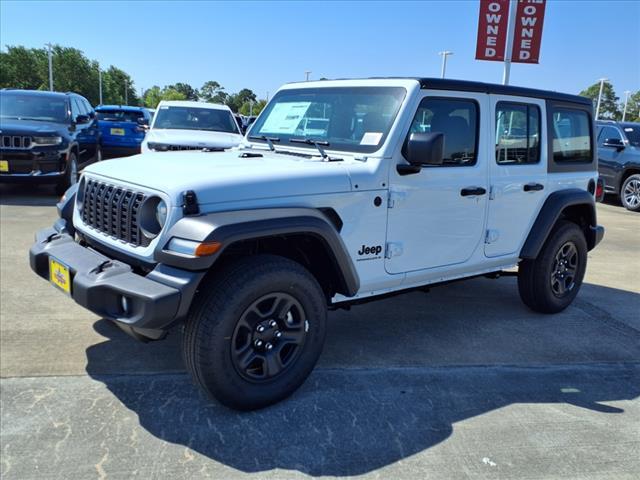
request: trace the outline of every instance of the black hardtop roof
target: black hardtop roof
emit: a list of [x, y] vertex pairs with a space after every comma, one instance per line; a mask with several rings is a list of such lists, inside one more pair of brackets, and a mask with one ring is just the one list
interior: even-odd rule
[[616, 125], [634, 127], [640, 126], [640, 122], [635, 122], [625, 121], [625, 122], [607, 119], [600, 119], [596, 121], [596, 124], [601, 125]]
[[462, 80], [431, 78], [418, 78], [421, 88], [426, 89], [451, 90], [457, 90], [479, 92], [493, 94], [507, 95], [538, 98], [575, 103], [586, 105], [592, 105], [592, 100], [586, 97], [552, 91], [522, 87]]
[[81, 96], [73, 92], [56, 92], [41, 90], [16, 89], [10, 88], [6, 88], [1, 90], [0, 92], [9, 92], [20, 95], [37, 95], [45, 97], [47, 96], [52, 97], [66, 97], [70, 95], [74, 95]]
[[447, 90], [478, 92], [484, 93], [528, 97], [574, 103], [592, 106], [591, 99], [577, 95], [568, 94], [552, 91], [507, 85], [495, 84], [463, 80], [421, 77], [368, 77], [370, 78], [352, 79], [342, 78], [337, 80], [416, 80], [420, 85], [422, 89]]

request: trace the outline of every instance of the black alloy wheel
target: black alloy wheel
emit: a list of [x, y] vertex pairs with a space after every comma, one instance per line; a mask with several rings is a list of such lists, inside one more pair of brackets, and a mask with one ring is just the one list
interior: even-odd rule
[[253, 382], [268, 381], [279, 375], [292, 365], [301, 351], [305, 340], [305, 334], [308, 329], [308, 325], [303, 307], [295, 298], [285, 292], [269, 293], [260, 298], [247, 308], [236, 325], [231, 341], [232, 345], [231, 353], [233, 365], [242, 377]]

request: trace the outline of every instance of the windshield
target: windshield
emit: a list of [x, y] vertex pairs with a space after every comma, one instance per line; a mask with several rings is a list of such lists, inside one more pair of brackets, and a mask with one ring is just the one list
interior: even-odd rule
[[167, 106], [161, 106], [155, 113], [154, 129], [176, 129], [195, 130], [214, 131], [239, 134], [235, 120], [231, 112], [227, 110], [212, 109], [193, 107]]
[[139, 111], [128, 111], [112, 109], [111, 110], [101, 109], [96, 112], [99, 120], [107, 121], [120, 122], [137, 122], [137, 118], [144, 118], [143, 112]]
[[[327, 87], [317, 88], [282, 90], [271, 101], [252, 126], [248, 137], [268, 137], [286, 145], [292, 140], [310, 139], [319, 142], [333, 150], [370, 153], [378, 150], [384, 141], [394, 121], [401, 104], [406, 94], [406, 89], [399, 87]], [[316, 150], [314, 144], [306, 145], [295, 142], [295, 146]]]
[[35, 94], [31, 95], [22, 93], [18, 94], [3, 91], [0, 95], [0, 118], [45, 121], [63, 123], [67, 122], [67, 103], [65, 98], [61, 97]]
[[632, 146], [636, 147], [640, 147], [640, 125], [637, 126], [633, 125], [625, 125], [623, 128], [626, 136]]

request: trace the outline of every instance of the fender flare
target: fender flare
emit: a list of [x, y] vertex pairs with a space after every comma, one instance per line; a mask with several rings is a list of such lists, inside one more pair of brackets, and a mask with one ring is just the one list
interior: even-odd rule
[[539, 213], [520, 252], [520, 259], [536, 259], [556, 223], [562, 216], [564, 211], [569, 207], [583, 207], [586, 215], [586, 226], [585, 233], [588, 249], [593, 249], [603, 237], [604, 231], [603, 227], [597, 225], [595, 201], [593, 195], [585, 190], [575, 189], [568, 189], [551, 193], [544, 203]]
[[[223, 212], [183, 218], [176, 222], [163, 237], [153, 254], [157, 262], [189, 270], [208, 270], [224, 252], [228, 246], [240, 241], [297, 234], [309, 235], [320, 240], [329, 253], [336, 271], [340, 274], [343, 287], [347, 296], [354, 296], [359, 289], [360, 284], [358, 275], [347, 249], [337, 229], [321, 211], [311, 208], [272, 208]], [[213, 255], [205, 257], [192, 257], [168, 251], [166, 247], [170, 240], [175, 237], [200, 242], [219, 242], [223, 247]]]

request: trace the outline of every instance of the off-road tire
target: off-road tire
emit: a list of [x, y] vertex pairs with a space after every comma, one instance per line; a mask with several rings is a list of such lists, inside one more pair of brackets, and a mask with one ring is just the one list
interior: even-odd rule
[[[325, 295], [315, 278], [301, 265], [283, 257], [268, 255], [256, 255], [233, 262], [205, 279], [199, 289], [185, 324], [183, 340], [183, 354], [185, 365], [195, 382], [208, 396], [233, 409], [248, 410], [262, 408], [286, 398], [301, 386], [314, 367], [321, 353], [325, 337], [327, 309]], [[232, 340], [243, 317], [251, 306], [259, 299], [273, 294], [293, 297], [304, 311], [306, 330], [304, 341], [292, 363], [275, 377], [256, 382], [244, 377], [233, 360], [234, 348]]]
[[628, 210], [634, 212], [640, 212], [640, 174], [634, 174], [626, 178], [621, 187], [619, 196], [621, 204]]
[[[537, 258], [532, 260], [526, 259], [521, 261], [519, 265], [518, 282], [519, 293], [523, 303], [536, 312], [545, 313], [557, 313], [563, 310], [572, 303], [578, 292], [582, 283], [586, 269], [587, 259], [587, 246], [584, 234], [578, 225], [570, 221], [560, 220], [549, 235]], [[557, 256], [562, 248], [566, 249], [568, 244], [575, 247], [577, 262], [573, 279], [573, 287], [560, 296], [554, 291], [552, 277], [557, 270]]]
[[[78, 168], [77, 157], [75, 153], [71, 152], [69, 155], [67, 166], [63, 179], [56, 186], [56, 193], [60, 195], [64, 194], [66, 191], [72, 184], [78, 181], [79, 172]], [[74, 175], [74, 171], [76, 176], [75, 182], [72, 181], [72, 175]], [[72, 168], [72, 165], [75, 165], [75, 168]]]

